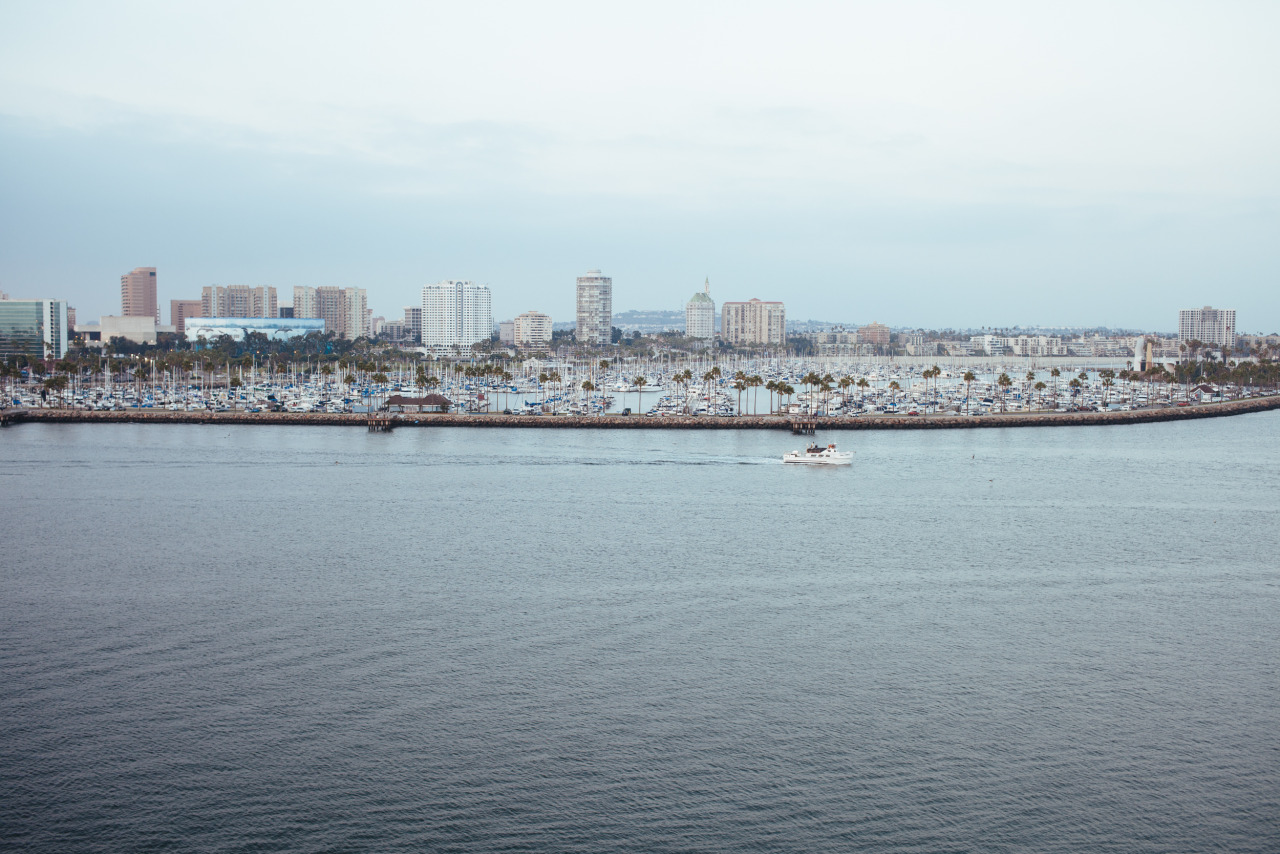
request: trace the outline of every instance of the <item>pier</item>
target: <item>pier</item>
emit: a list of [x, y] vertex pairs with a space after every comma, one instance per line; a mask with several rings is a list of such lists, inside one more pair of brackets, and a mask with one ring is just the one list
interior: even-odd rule
[[367, 426], [369, 432], [391, 432], [397, 424], [390, 414], [379, 412], [371, 412], [368, 417]]
[[19, 408], [9, 408], [0, 410], [0, 427], [6, 427], [24, 420], [27, 414], [28, 410]]

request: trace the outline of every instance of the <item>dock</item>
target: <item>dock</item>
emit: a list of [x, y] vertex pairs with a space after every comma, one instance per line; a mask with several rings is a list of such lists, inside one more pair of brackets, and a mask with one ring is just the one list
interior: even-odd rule
[[370, 412], [367, 423], [369, 432], [391, 432], [395, 426], [395, 421], [390, 414], [378, 412]]
[[28, 410], [21, 408], [7, 408], [0, 411], [0, 427], [7, 427], [20, 421], [25, 420]]

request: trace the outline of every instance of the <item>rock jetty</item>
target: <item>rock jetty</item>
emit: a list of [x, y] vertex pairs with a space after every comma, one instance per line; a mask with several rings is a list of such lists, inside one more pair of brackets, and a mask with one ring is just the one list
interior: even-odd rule
[[[906, 416], [902, 415], [804, 417], [804, 421], [821, 430], [892, 430], [1007, 428], [1134, 424], [1218, 417], [1280, 409], [1280, 395], [1203, 405], [1126, 411], [1065, 413], [1051, 412], [1014, 413], [976, 417], [959, 415]], [[394, 427], [474, 427], [519, 428], [790, 430], [795, 419], [787, 416], [683, 417], [466, 414], [404, 414], [391, 416]], [[11, 423], [22, 421], [64, 423], [105, 423], [299, 425], [364, 427], [370, 422], [367, 414], [240, 412], [190, 412], [159, 410], [95, 411], [67, 409], [27, 409]]]

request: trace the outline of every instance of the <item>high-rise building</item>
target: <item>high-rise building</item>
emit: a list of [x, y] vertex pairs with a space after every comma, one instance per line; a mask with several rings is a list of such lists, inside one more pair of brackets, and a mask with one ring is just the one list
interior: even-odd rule
[[228, 286], [206, 286], [202, 289], [201, 302], [201, 317], [245, 317], [274, 318], [278, 316], [278, 303], [276, 287], [267, 286], [250, 287], [246, 285], [232, 285]]
[[157, 295], [157, 284], [156, 267], [139, 267], [121, 276], [122, 317], [152, 317], [156, 323], [160, 323], [160, 311]]
[[404, 306], [404, 313], [405, 338], [412, 342], [421, 344], [422, 338], [422, 305], [416, 306]]
[[686, 337], [704, 340], [713, 340], [715, 333], [715, 303], [709, 295], [709, 277], [704, 281], [704, 291], [695, 293], [686, 305]]
[[514, 321], [513, 330], [513, 341], [518, 346], [528, 348], [539, 348], [546, 347], [552, 339], [552, 320], [549, 315], [535, 311], [528, 311], [517, 316]]
[[74, 335], [76, 323], [76, 311], [75, 307], [67, 305], [67, 321], [69, 332]]
[[318, 287], [294, 286], [293, 309], [295, 318], [320, 318], [325, 320], [326, 330], [335, 332], [339, 338], [354, 339], [369, 335], [368, 325], [371, 319], [367, 304], [367, 294], [366, 289], [351, 287], [322, 286]]
[[515, 345], [515, 320], [507, 320], [499, 322], [499, 343], [506, 345]]
[[1219, 347], [1227, 347], [1234, 346], [1236, 338], [1235, 330], [1236, 324], [1235, 310], [1221, 310], [1207, 306], [1197, 310], [1183, 310], [1179, 312], [1179, 340], [1184, 341], [1196, 340]]
[[[203, 300], [170, 300], [170, 325], [174, 326], [177, 335], [181, 338], [185, 338], [185, 320], [188, 318], [202, 316], [200, 312], [204, 311]], [[202, 315], [206, 316], [218, 316], [216, 315]]]
[[591, 269], [584, 275], [577, 278], [576, 311], [576, 327], [575, 338], [580, 343], [598, 345], [605, 345], [611, 343], [612, 331], [612, 279], [603, 275], [599, 269]]
[[0, 302], [0, 356], [25, 355], [36, 358], [60, 358], [65, 357], [68, 347], [67, 306], [65, 301], [53, 299], [7, 299]]
[[754, 298], [745, 302], [726, 302], [722, 304], [721, 336], [730, 346], [750, 345], [783, 345], [786, 341], [785, 305], [779, 301], [763, 301]]
[[470, 281], [446, 280], [438, 283], [426, 285], [422, 288], [421, 339], [423, 346], [444, 347], [466, 347], [491, 338], [493, 330], [490, 289], [484, 285], [477, 285]]

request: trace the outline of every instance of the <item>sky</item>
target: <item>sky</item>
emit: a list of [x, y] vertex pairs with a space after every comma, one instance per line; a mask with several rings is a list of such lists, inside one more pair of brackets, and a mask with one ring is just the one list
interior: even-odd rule
[[194, 298], [208, 284], [274, 285], [288, 304], [294, 285], [365, 286], [373, 313], [397, 319], [428, 282], [468, 278], [492, 287], [495, 321], [531, 309], [572, 320], [575, 276], [597, 266], [614, 279], [614, 309], [679, 309], [708, 276], [715, 300], [782, 299], [790, 317], [933, 328], [1069, 325], [1174, 330], [1180, 307], [1235, 307], [1241, 332], [1277, 332], [1280, 321], [1280, 2], [1107, 2], [575, 3], [73, 2], [0, 0], [0, 288], [14, 297], [66, 297], [84, 320], [119, 311], [119, 275], [136, 266], [156, 266], [166, 321], [169, 298]]

